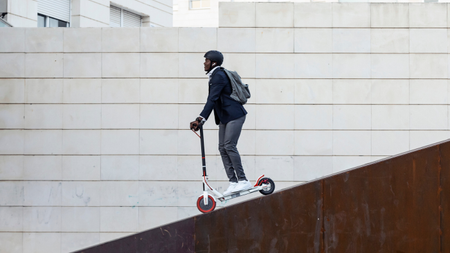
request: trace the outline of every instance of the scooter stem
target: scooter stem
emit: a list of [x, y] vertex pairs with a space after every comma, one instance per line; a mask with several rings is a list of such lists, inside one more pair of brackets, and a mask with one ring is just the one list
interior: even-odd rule
[[206, 169], [205, 151], [204, 138], [203, 131], [203, 127], [204, 126], [200, 125], [200, 132], [201, 148], [202, 160], [203, 176], [207, 176]]

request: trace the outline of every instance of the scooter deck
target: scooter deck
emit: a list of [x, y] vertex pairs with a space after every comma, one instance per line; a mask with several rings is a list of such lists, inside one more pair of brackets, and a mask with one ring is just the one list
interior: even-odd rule
[[231, 194], [223, 196], [218, 198], [221, 202], [225, 201], [242, 196], [250, 194], [261, 190], [265, 188], [264, 186], [256, 186], [258, 187], [253, 187], [249, 189], [238, 192], [232, 192]]

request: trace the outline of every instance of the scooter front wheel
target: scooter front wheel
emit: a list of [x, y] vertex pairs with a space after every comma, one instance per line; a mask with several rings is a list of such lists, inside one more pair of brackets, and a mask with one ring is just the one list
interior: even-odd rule
[[208, 195], [208, 203], [206, 206], [203, 199], [203, 195], [199, 197], [197, 201], [197, 207], [200, 212], [205, 213], [210, 212], [214, 210], [216, 206], [216, 202], [214, 198], [210, 195]]
[[258, 186], [265, 185], [263, 184], [268, 184], [271, 186], [264, 189], [260, 190], [260, 193], [264, 195], [268, 195], [274, 192], [275, 188], [275, 184], [273, 180], [269, 178], [265, 177], [263, 178], [261, 178], [258, 182]]

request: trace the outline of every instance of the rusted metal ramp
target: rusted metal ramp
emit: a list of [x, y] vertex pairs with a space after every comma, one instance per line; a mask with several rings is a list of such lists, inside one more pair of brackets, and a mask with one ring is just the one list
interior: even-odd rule
[[450, 252], [450, 215], [449, 211], [450, 199], [450, 140], [337, 174], [242, 203], [220, 209], [211, 213], [200, 215], [80, 251], [86, 253], [98, 253], [189, 252], [287, 252], [291, 253], [302, 252], [395, 252]]

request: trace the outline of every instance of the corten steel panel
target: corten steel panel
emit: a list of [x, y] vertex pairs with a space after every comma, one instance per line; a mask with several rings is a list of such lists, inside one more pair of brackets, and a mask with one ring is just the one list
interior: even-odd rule
[[177, 222], [129, 236], [113, 241], [86, 249], [77, 252], [81, 253], [131, 253], [172, 252], [189, 253], [194, 252], [194, 219], [191, 218]]
[[441, 248], [441, 252], [450, 252], [450, 142], [440, 144], [440, 171], [440, 187], [441, 185], [440, 194], [441, 199], [440, 206], [441, 214], [440, 219], [440, 223], [442, 234], [440, 244]]
[[248, 201], [194, 217], [81, 251], [87, 253], [109, 252], [107, 253], [168, 252], [305, 252], [309, 253], [324, 252], [450, 252], [450, 230], [448, 221], [450, 216], [450, 141], [439, 144], [312, 182]]
[[439, 198], [438, 194], [439, 180], [439, 151], [438, 146], [429, 148], [411, 153], [354, 170], [325, 179], [324, 201], [325, 235], [324, 244], [325, 252], [439, 252]]
[[215, 212], [197, 217], [195, 227], [196, 241], [195, 246], [196, 252], [228, 252], [302, 252], [309, 253], [320, 252], [320, 248], [322, 236], [321, 232], [322, 220], [322, 206], [321, 201], [322, 185], [320, 181], [307, 184], [242, 203], [224, 208]]

